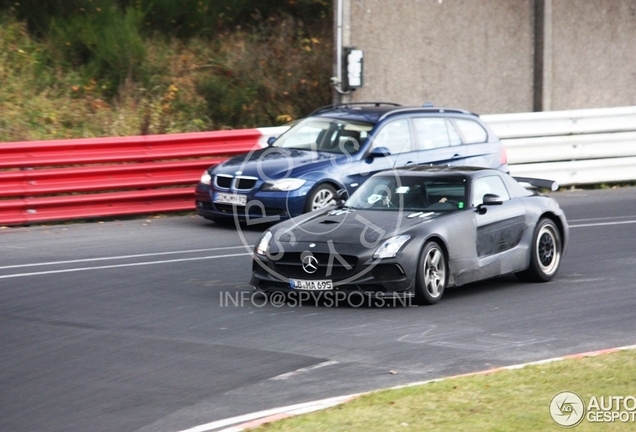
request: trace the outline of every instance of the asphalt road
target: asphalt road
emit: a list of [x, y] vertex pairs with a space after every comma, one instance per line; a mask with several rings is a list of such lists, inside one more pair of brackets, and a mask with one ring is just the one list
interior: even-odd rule
[[234, 227], [220, 227], [197, 216], [0, 229], [0, 431], [177, 431], [219, 419], [275, 407], [461, 373], [599, 349], [636, 344], [636, 187], [615, 190], [577, 191], [554, 193], [571, 223], [571, 245], [556, 279], [546, 284], [525, 284], [510, 276], [447, 291], [440, 304], [428, 307], [342, 307], [277, 305], [251, 301], [249, 247], [258, 239], [261, 229], [242, 230], [243, 239]]

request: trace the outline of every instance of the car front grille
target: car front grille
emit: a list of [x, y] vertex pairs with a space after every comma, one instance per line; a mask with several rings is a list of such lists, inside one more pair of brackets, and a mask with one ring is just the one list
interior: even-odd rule
[[288, 278], [307, 279], [313, 280], [316, 279], [326, 279], [341, 280], [350, 277], [354, 275], [358, 259], [356, 256], [344, 255], [338, 255], [346, 264], [346, 265], [335, 256], [331, 256], [330, 262], [330, 255], [326, 253], [314, 253], [313, 255], [318, 261], [318, 269], [313, 273], [308, 273], [303, 268], [300, 253], [285, 253], [282, 258], [274, 262], [274, 270], [281, 275]]
[[217, 187], [221, 188], [228, 189], [231, 187], [233, 179], [231, 176], [217, 175], [215, 178], [215, 183]]
[[256, 184], [257, 180], [258, 179], [252, 178], [240, 177], [236, 177], [235, 181], [234, 188], [238, 190], [249, 190], [253, 189]]
[[218, 189], [235, 190], [244, 191], [248, 191], [254, 188], [258, 180], [258, 179], [254, 177], [238, 176], [234, 177], [229, 175], [222, 175], [220, 174], [215, 176], [215, 185]]

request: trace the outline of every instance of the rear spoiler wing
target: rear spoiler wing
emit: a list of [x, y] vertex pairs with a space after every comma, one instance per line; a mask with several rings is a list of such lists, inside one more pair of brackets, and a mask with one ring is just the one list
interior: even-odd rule
[[527, 187], [525, 184], [529, 185], [532, 189], [543, 188], [548, 189], [552, 191], [557, 191], [559, 187], [558, 182], [551, 180], [533, 178], [525, 177], [513, 177], [516, 181], [520, 183], [525, 187]]

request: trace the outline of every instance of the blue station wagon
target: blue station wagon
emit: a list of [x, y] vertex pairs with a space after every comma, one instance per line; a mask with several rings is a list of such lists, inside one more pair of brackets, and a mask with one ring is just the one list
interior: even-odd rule
[[316, 111], [306, 118], [299, 121], [278, 138], [269, 138], [268, 147], [232, 158], [205, 171], [195, 191], [196, 209], [199, 215], [218, 222], [231, 220], [275, 222], [335, 204], [339, 199], [338, 195], [351, 194], [368, 178], [379, 171], [413, 165], [474, 166], [509, 171], [505, 151], [500, 141], [478, 115], [461, 109], [431, 107], [405, 107], [390, 103], [362, 103], [329, 106]]

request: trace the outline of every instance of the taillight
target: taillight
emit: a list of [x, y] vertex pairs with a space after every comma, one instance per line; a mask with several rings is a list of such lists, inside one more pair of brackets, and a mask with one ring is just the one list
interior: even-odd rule
[[505, 147], [502, 146], [502, 149], [500, 155], [500, 164], [502, 165], [507, 164], [507, 155]]

